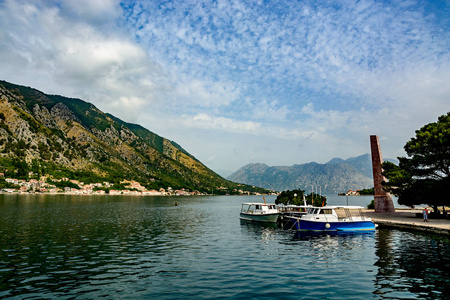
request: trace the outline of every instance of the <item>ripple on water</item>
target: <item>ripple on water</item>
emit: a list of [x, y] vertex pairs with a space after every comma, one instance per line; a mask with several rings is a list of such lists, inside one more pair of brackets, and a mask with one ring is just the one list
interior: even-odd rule
[[[375, 233], [356, 235], [303, 235], [273, 226], [243, 223], [238, 220], [241, 197], [202, 197], [176, 198], [180, 205], [175, 208], [171, 198], [106, 197], [84, 198], [75, 201], [59, 200], [23, 204], [19, 201], [13, 204], [0, 201], [0, 276], [4, 285], [0, 285], [0, 297], [33, 298], [97, 298], [102, 297], [162, 299], [185, 298], [229, 298], [238, 299], [261, 298], [308, 299], [427, 298], [445, 299], [443, 291], [449, 290], [449, 240], [441, 240], [428, 236], [392, 230], [379, 230]], [[28, 217], [22, 216], [25, 205]]]

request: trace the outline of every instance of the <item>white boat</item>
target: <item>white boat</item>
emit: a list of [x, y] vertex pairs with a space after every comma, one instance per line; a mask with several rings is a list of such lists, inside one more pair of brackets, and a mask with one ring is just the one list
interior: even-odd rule
[[242, 203], [240, 215], [240, 219], [242, 220], [258, 222], [275, 223], [277, 221], [279, 214], [278, 210], [275, 204], [257, 203]]
[[295, 218], [300, 218], [305, 215], [307, 214], [307, 212], [308, 208], [313, 207], [310, 205], [278, 205], [278, 209], [280, 214], [279, 218], [279, 222], [283, 225], [283, 229], [291, 229], [295, 227], [294, 222]]
[[302, 231], [373, 231], [376, 227], [371, 218], [365, 217], [362, 211], [363, 207], [357, 206], [326, 206], [322, 207], [312, 207], [308, 208], [307, 214], [300, 217], [290, 217], [293, 221], [297, 230]]
[[278, 209], [282, 216], [285, 217], [301, 217], [307, 213], [308, 208], [313, 207], [310, 205], [278, 205]]

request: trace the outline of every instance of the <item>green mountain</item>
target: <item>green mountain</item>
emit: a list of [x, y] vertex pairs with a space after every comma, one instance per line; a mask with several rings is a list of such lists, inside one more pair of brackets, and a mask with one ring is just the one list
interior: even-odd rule
[[229, 181], [219, 176], [186, 151], [181, 146], [154, 133], [139, 125], [125, 122], [114, 116], [101, 111], [92, 104], [79, 99], [69, 98], [57, 95], [47, 95], [35, 89], [6, 82], [0, 80], [0, 171], [7, 175], [21, 178], [46, 176], [51, 175], [54, 179], [63, 178], [82, 180], [86, 182], [119, 182], [123, 180], [135, 180], [150, 188], [182, 188], [210, 193], [219, 191], [231, 193], [238, 190], [263, 192], [264, 190]]
[[369, 154], [367, 154], [345, 160], [336, 157], [325, 164], [320, 164], [313, 162], [304, 164], [289, 166], [275, 166], [271, 167], [264, 164], [250, 164], [243, 167], [228, 177], [229, 180], [262, 187], [279, 191], [298, 189], [302, 189], [310, 192], [312, 188], [320, 190], [324, 193], [336, 193], [345, 192], [350, 189], [354, 190], [374, 187], [373, 186], [371, 158]]

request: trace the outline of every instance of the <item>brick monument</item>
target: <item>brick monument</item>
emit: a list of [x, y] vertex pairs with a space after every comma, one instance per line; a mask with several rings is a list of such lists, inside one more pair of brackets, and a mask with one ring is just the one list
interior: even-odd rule
[[383, 162], [378, 136], [374, 135], [370, 135], [371, 150], [372, 162], [374, 185], [374, 196], [375, 212], [379, 213], [394, 212], [395, 211], [391, 195], [382, 188], [382, 183], [385, 179], [382, 173], [382, 169], [381, 165]]

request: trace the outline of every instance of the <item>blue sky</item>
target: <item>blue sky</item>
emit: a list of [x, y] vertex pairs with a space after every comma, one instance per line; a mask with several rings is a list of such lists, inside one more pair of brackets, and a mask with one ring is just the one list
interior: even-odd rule
[[450, 111], [450, 1], [160, 1], [70, 0], [50, 1], [0, 0], [0, 79], [33, 87], [48, 93], [80, 98], [93, 103], [103, 111], [111, 113], [128, 122], [137, 123], [162, 136], [175, 141], [213, 170], [226, 175], [249, 163], [258, 162], [270, 165], [292, 165], [313, 161], [324, 163], [335, 157], [348, 158], [370, 152], [369, 135], [378, 134], [384, 157], [404, 156], [403, 147], [417, 129]]

